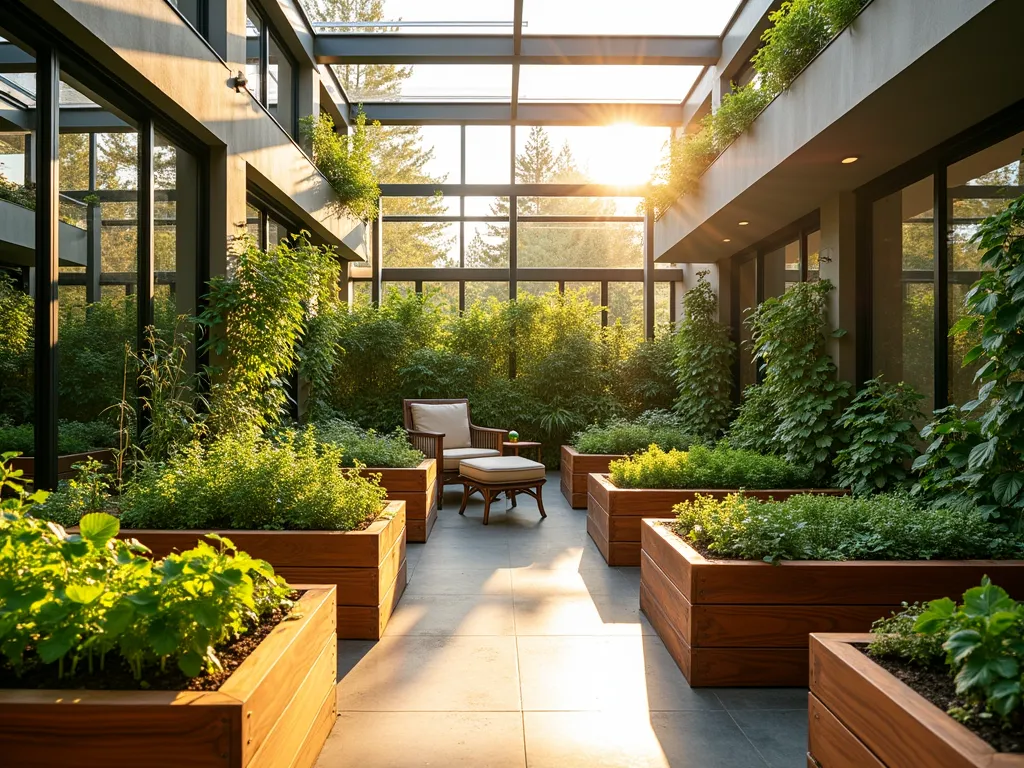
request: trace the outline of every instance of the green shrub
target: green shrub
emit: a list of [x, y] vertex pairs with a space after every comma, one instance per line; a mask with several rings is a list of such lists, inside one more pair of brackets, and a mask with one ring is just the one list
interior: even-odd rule
[[103, 467], [98, 461], [89, 460], [72, 465], [77, 474], [72, 479], [60, 481], [58, 489], [50, 493], [43, 504], [32, 511], [35, 515], [67, 527], [76, 526], [82, 517], [91, 513], [101, 512], [117, 514], [117, 499], [111, 495], [112, 479], [109, 474], [103, 471]]
[[705, 497], [675, 506], [678, 533], [715, 556], [773, 562], [781, 560], [899, 560], [995, 558], [1019, 558], [1024, 552], [1024, 539], [997, 529], [971, 507], [928, 509], [915, 505], [906, 494], [880, 494], [868, 497], [807, 495], [794, 496], [783, 502], [762, 501], [736, 494], [720, 501]]
[[718, 301], [711, 284], [706, 280], [707, 271], [700, 271], [697, 286], [688, 291], [684, 299], [685, 317], [681, 322], [676, 338], [677, 350], [675, 362], [678, 393], [674, 408], [690, 427], [691, 433], [707, 440], [716, 440], [727, 427], [732, 409], [732, 367], [736, 347], [730, 339], [730, 328], [718, 321]]
[[573, 445], [579, 453], [594, 454], [632, 454], [645, 450], [653, 444], [664, 450], [686, 450], [694, 441], [680, 418], [667, 411], [648, 411], [633, 420], [613, 419], [603, 425], [593, 425], [577, 433], [573, 439]]
[[19, 676], [31, 671], [52, 673], [54, 680], [70, 679], [64, 686], [74, 687], [75, 674], [122, 662], [139, 682], [148, 671], [164, 670], [171, 663], [189, 677], [219, 670], [218, 647], [249, 630], [274, 609], [289, 606], [290, 588], [277, 577], [269, 564], [236, 551], [230, 541], [220, 538], [214, 546], [200, 541], [195, 548], [154, 562], [144, 556], [148, 550], [136, 541], [116, 540], [120, 525], [115, 517], [97, 512], [80, 520], [80, 534], [71, 536], [29, 513], [32, 504], [43, 500], [44, 493], [23, 499], [20, 488], [4, 465], [1, 486], [11, 496], [0, 503], [0, 637], [1, 669]]
[[868, 647], [868, 654], [877, 658], [897, 658], [918, 666], [931, 667], [943, 658], [942, 639], [932, 635], [926, 635], [915, 631], [915, 625], [918, 618], [926, 608], [918, 603], [911, 605], [904, 603], [901, 611], [893, 613], [888, 617], [875, 621], [872, 626], [872, 639]]
[[34, 185], [30, 183], [23, 186], [9, 180], [0, 172], [0, 200], [7, 201], [34, 211], [36, 206]]
[[415, 468], [424, 458], [423, 453], [411, 446], [404, 430], [399, 428], [388, 434], [379, 434], [372, 430], [363, 430], [353, 423], [343, 419], [334, 418], [314, 424], [316, 437], [322, 443], [329, 444], [341, 450], [341, 466], [352, 467], [358, 463], [366, 467], [377, 468]]
[[666, 452], [656, 446], [634, 456], [612, 462], [610, 466], [610, 479], [613, 484], [621, 488], [686, 489], [787, 489], [808, 487], [811, 472], [806, 468], [793, 465], [780, 458], [731, 448], [721, 444], [713, 448], [696, 445], [685, 451], [673, 450]]
[[[61, 421], [58, 426], [58, 453], [63, 454], [73, 454], [117, 446], [117, 431], [111, 424], [101, 421], [87, 422]], [[28, 456], [33, 456], [35, 451], [34, 427], [31, 423], [12, 426], [0, 426], [0, 452], [15, 452]]]
[[906, 383], [888, 384], [878, 377], [868, 381], [844, 412], [836, 424], [837, 429], [845, 430], [847, 447], [837, 453], [834, 464], [838, 474], [837, 483], [840, 487], [848, 487], [859, 494], [897, 488], [907, 480], [905, 465], [918, 455], [914, 440], [913, 419], [920, 416], [919, 403], [924, 397]]
[[[351, 134], [343, 133], [336, 130], [331, 116], [325, 113], [301, 118], [302, 133], [311, 143], [314, 163], [327, 180], [337, 196], [336, 207], [340, 213], [366, 221], [376, 218], [380, 194], [373, 162], [373, 143], [366, 129], [366, 116], [360, 107], [354, 126], [350, 126]], [[373, 127], [380, 129], [380, 123], [375, 121]]]
[[[665, 330], [660, 330], [653, 339], [631, 340], [619, 354], [612, 353], [612, 362], [609, 378], [610, 393], [615, 409], [627, 416], [642, 413], [648, 410], [662, 410], [672, 408], [677, 396], [677, 388], [675, 378], [675, 335]], [[606, 345], [608, 335], [615, 332], [614, 325], [606, 335]]]
[[129, 528], [189, 529], [354, 530], [373, 520], [382, 510], [385, 493], [376, 480], [361, 478], [354, 469], [339, 469], [344, 457], [340, 448], [319, 444], [312, 428], [299, 433], [283, 431], [272, 440], [252, 433], [219, 436], [207, 446], [195, 444], [171, 457], [167, 462], [145, 462], [127, 485], [122, 500], [122, 522]]

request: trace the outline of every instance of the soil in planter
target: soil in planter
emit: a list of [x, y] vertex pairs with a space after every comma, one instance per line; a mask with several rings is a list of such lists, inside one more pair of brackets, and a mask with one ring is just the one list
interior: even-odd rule
[[105, 670], [99, 671], [99, 660], [94, 658], [94, 670], [91, 674], [86, 670], [86, 660], [80, 662], [74, 678], [58, 678], [56, 664], [43, 665], [28, 659], [22, 675], [18, 677], [8, 665], [0, 665], [0, 689], [75, 690], [150, 690], [173, 691], [216, 691], [259, 645], [262, 641], [287, 615], [287, 610], [279, 608], [264, 617], [261, 622], [239, 637], [216, 650], [223, 667], [222, 671], [190, 678], [183, 674], [173, 662], [169, 661], [167, 669], [161, 673], [159, 668], [146, 668], [141, 681], [135, 679], [130, 669], [116, 653], [109, 653]]
[[[946, 667], [927, 668], [907, 663], [901, 659], [870, 657], [872, 660], [940, 709], [945, 712], [955, 707], [971, 714], [963, 725], [1000, 752], [1013, 753], [1024, 753], [1024, 722], [1019, 715], [1005, 728], [998, 716], [983, 717], [983, 710], [967, 702], [956, 693], [954, 681]], [[867, 656], [867, 646], [858, 646], [859, 650]]]

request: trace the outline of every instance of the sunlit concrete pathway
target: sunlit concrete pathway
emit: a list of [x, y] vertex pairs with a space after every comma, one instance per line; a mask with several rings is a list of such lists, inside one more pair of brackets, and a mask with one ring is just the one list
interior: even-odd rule
[[585, 532], [586, 511], [570, 509], [560, 494], [558, 475], [549, 474], [544, 496], [548, 519], [540, 521], [533, 499], [524, 498], [506, 514], [500, 501], [492, 507], [489, 527], [482, 526], [482, 502], [475, 497], [463, 518], [458, 515], [460, 488], [451, 485], [429, 543], [409, 545], [409, 586], [381, 642], [340, 641], [337, 722], [320, 756], [318, 768], [396, 766], [569, 768], [675, 766], [699, 768], [806, 767], [806, 690], [691, 689], [638, 607], [639, 569], [609, 569]]

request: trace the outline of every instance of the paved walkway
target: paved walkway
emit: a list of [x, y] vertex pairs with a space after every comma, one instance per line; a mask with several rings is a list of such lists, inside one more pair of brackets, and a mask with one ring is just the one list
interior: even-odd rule
[[381, 641], [340, 641], [337, 723], [319, 758], [318, 768], [436, 766], [442, 768], [601, 767], [794, 768], [806, 766], [806, 691], [790, 689], [691, 689], [638, 607], [639, 568], [608, 568], [585, 531], [586, 511], [570, 509], [559, 492], [559, 477], [552, 472], [543, 491], [548, 518], [541, 522], [532, 499], [524, 498], [506, 515], [500, 502], [493, 506], [489, 526], [482, 526], [482, 502], [475, 497], [463, 518], [458, 515], [459, 487], [449, 485], [442, 511], [428, 543], [408, 545], [409, 585]]

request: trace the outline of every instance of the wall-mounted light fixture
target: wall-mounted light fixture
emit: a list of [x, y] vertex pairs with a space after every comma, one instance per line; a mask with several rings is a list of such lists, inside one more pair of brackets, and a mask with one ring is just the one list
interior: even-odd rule
[[236, 92], [239, 93], [247, 87], [248, 83], [248, 79], [245, 73], [241, 69], [233, 79], [232, 77], [232, 84]]

